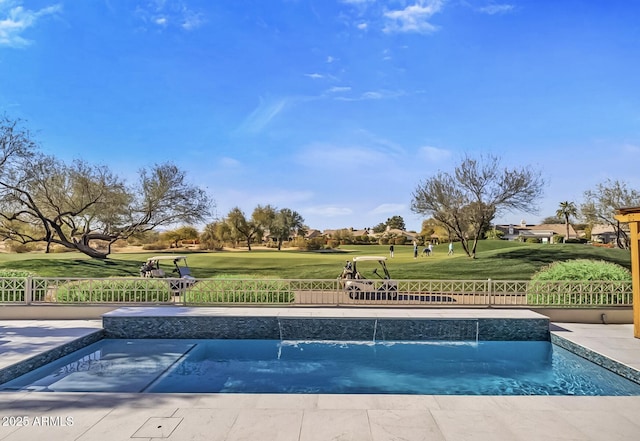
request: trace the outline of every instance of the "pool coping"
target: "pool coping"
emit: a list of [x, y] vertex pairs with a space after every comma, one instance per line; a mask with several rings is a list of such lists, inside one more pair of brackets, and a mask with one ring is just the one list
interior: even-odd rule
[[550, 337], [552, 343], [600, 366], [621, 376], [640, 385], [640, 371], [631, 366], [588, 348], [565, 338], [552, 332]]
[[281, 307], [269, 308], [199, 307], [168, 307], [148, 308], [126, 307], [108, 313], [103, 316], [103, 327], [108, 338], [181, 338], [214, 339], [330, 340], [380, 341], [525, 341], [540, 340], [549, 341], [549, 318], [536, 312], [525, 310], [420, 309], [346, 308], [321, 308], [305, 309]]
[[105, 338], [105, 331], [101, 329], [88, 333], [88, 334], [57, 346], [0, 369], [0, 384], [5, 383], [38, 368], [76, 351], [81, 349]]

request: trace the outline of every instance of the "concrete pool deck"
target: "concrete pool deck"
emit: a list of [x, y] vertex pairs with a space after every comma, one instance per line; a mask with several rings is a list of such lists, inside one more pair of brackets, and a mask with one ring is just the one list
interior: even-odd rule
[[[2, 392], [0, 396], [0, 440], [28, 440], [39, 439], [92, 441], [129, 439], [136, 440], [296, 440], [300, 441], [351, 440], [375, 441], [386, 440], [490, 440], [494, 441], [535, 440], [635, 440], [640, 439], [640, 397], [500, 396], [334, 395], [204, 394], [139, 394]], [[100, 331], [102, 327], [101, 321], [80, 321], [13, 320], [0, 322], [0, 369], [38, 355], [44, 351]], [[599, 325], [552, 323], [551, 332], [640, 371], [640, 339], [633, 338], [632, 325]], [[431, 313], [460, 315], [461, 311], [442, 309]], [[348, 314], [348, 310], [335, 308], [333, 313]], [[481, 315], [490, 313], [473, 310]]]

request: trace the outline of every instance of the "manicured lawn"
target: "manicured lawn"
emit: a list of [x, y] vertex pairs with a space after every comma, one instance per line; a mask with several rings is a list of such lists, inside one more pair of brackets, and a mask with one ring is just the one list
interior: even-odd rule
[[[554, 261], [582, 258], [599, 259], [613, 262], [630, 268], [630, 252], [626, 250], [608, 249], [576, 244], [556, 245], [526, 244], [502, 241], [480, 241], [476, 260], [472, 260], [463, 255], [459, 244], [455, 244], [455, 255], [447, 256], [447, 244], [435, 246], [433, 256], [414, 259], [412, 246], [395, 246], [395, 258], [387, 260], [387, 264], [392, 277], [402, 279], [478, 279], [523, 280], [528, 279], [541, 267]], [[185, 253], [193, 275], [198, 278], [206, 278], [223, 275], [241, 277], [245, 275], [266, 276], [290, 279], [332, 279], [338, 277], [346, 260], [359, 255], [375, 255], [388, 256], [388, 246], [366, 246], [344, 245], [338, 253], [321, 253], [284, 249], [280, 251], [269, 249], [261, 249], [250, 251], [198, 252]], [[138, 276], [139, 265], [149, 257], [163, 253], [157, 252], [142, 253], [113, 253], [107, 261], [95, 260], [78, 253], [40, 254], [0, 254], [0, 268], [6, 268], [27, 270], [46, 277], [83, 277]]]

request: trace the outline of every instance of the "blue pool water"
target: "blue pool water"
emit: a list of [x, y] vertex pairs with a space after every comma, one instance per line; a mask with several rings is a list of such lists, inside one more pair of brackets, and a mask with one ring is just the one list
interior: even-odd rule
[[40, 391], [245, 393], [327, 393], [348, 394], [371, 393], [473, 395], [640, 395], [640, 386], [548, 342], [376, 342], [296, 342], [264, 340], [113, 340], [105, 339], [0, 386], [0, 390], [36, 390]]

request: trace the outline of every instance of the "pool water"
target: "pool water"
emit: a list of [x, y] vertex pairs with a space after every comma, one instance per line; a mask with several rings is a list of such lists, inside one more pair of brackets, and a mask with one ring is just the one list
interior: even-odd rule
[[375, 342], [293, 341], [259, 340], [113, 340], [105, 339], [0, 386], [0, 390], [74, 391], [93, 392], [287, 393], [479, 395], [640, 395], [640, 385], [619, 376], [548, 342]]

